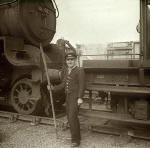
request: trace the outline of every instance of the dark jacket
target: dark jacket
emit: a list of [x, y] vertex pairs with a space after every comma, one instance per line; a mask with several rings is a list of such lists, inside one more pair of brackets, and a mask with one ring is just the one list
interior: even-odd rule
[[85, 78], [84, 69], [78, 67], [74, 67], [76, 68], [73, 68], [70, 74], [68, 74], [68, 70], [67, 69], [64, 75], [64, 79], [63, 77], [62, 83], [54, 87], [54, 91], [58, 91], [64, 89], [65, 93], [68, 94], [73, 94], [77, 97], [75, 98], [82, 98], [84, 94], [85, 84]]

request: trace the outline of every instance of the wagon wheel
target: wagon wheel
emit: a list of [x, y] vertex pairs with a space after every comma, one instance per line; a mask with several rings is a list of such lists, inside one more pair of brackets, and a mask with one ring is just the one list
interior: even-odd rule
[[32, 91], [32, 87], [30, 79], [26, 78], [25, 78], [18, 80], [13, 86], [11, 90], [10, 99], [11, 99], [11, 103], [13, 107], [18, 113], [25, 114], [31, 114], [36, 110], [37, 102], [36, 100], [32, 100], [31, 97]]

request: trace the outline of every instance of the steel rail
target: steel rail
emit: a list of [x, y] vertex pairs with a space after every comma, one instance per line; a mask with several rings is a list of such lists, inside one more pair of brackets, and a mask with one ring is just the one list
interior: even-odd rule
[[[106, 124], [97, 126], [93, 125], [96, 123], [90, 123], [87, 127], [88, 130], [92, 132], [96, 132], [101, 134], [105, 134], [117, 136], [125, 135], [130, 137], [142, 139], [146, 140], [150, 140], [150, 135], [149, 135], [140, 129], [141, 130], [129, 130], [119, 127], [113, 127]], [[29, 115], [25, 115], [17, 113], [5, 111], [0, 111], [0, 118], [8, 118], [10, 122], [11, 123], [19, 121], [34, 123], [36, 123], [32, 125], [40, 125], [38, 124], [49, 125], [54, 126], [54, 123], [52, 118], [46, 117], [37, 116]], [[60, 129], [60, 130], [64, 130], [68, 129], [68, 123], [66, 119], [62, 118], [58, 119], [56, 119], [57, 121], [57, 127], [61, 128]], [[66, 139], [60, 135], [58, 138], [62, 139]], [[88, 123], [83, 123], [81, 124], [85, 125]], [[109, 122], [112, 120], [108, 120]], [[87, 119], [90, 120], [90, 118]]]
[[[4, 118], [8, 118], [10, 122], [15, 122], [19, 120], [21, 121], [25, 121], [33, 123], [30, 125], [37, 125], [39, 124], [50, 125], [54, 126], [53, 118], [40, 116], [28, 115], [21, 114], [12, 112], [4, 111], [0, 111], [0, 117]], [[57, 126], [62, 129], [67, 127], [67, 122], [65, 118], [60, 118], [62, 119], [56, 119], [57, 121]], [[58, 118], [60, 115], [57, 117]]]

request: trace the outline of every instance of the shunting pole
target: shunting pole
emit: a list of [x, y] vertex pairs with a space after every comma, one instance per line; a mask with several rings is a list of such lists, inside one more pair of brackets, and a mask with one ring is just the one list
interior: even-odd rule
[[44, 62], [44, 67], [46, 74], [46, 76], [48, 84], [49, 89], [47, 90], [49, 90], [50, 98], [49, 98], [51, 103], [52, 109], [53, 119], [55, 128], [56, 138], [58, 138], [57, 131], [56, 117], [54, 107], [53, 99], [51, 87], [50, 78], [48, 74], [48, 70], [46, 61], [44, 53], [42, 44], [40, 42], [40, 51], [42, 56], [43, 64]]

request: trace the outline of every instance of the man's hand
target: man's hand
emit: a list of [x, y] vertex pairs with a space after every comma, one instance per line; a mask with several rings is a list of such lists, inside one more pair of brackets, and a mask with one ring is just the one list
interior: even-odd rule
[[64, 40], [67, 45], [69, 42], [68, 40]]
[[83, 99], [82, 98], [78, 98], [77, 102], [79, 106], [83, 103]]
[[49, 90], [51, 90], [49, 89], [54, 90], [54, 86], [52, 85], [47, 85], [47, 89]]

